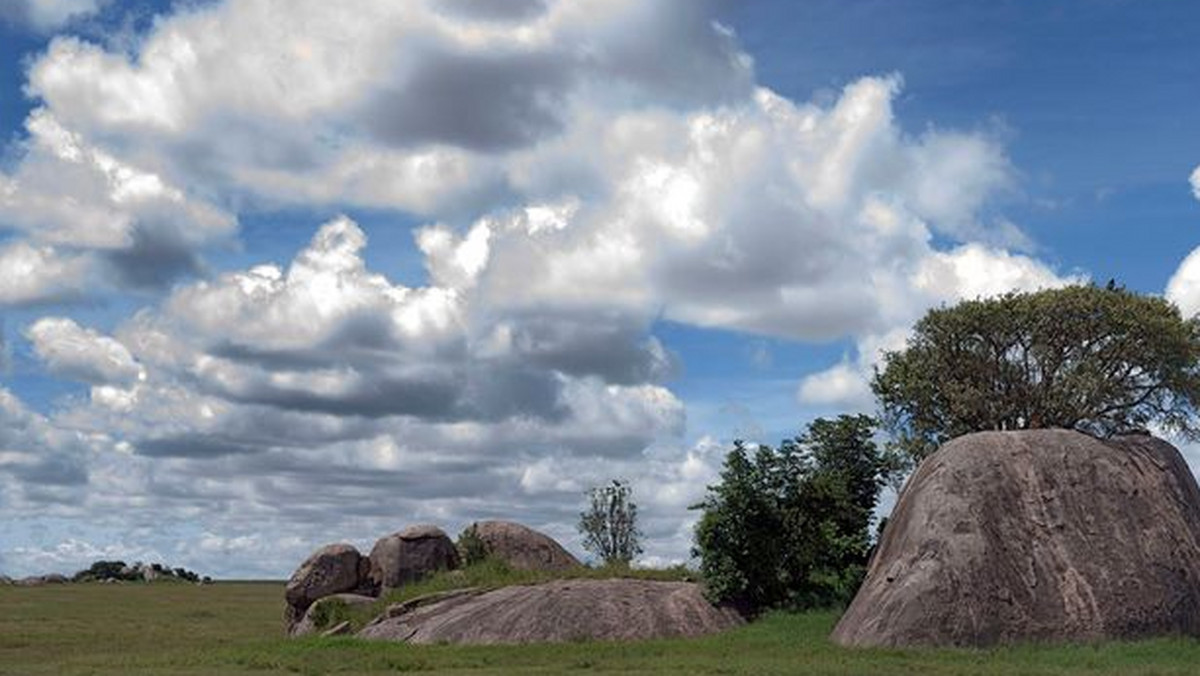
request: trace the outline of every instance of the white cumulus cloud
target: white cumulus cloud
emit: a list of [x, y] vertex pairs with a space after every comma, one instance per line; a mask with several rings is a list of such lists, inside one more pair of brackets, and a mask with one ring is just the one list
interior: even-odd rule
[[53, 373], [72, 379], [99, 385], [117, 384], [124, 385], [133, 383], [143, 376], [143, 371], [131, 354], [120, 342], [79, 325], [69, 318], [49, 317], [39, 320], [29, 327], [27, 333], [36, 353]]

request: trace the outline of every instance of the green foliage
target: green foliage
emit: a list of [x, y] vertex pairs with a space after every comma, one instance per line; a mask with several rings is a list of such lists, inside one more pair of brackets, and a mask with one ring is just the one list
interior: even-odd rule
[[478, 535], [476, 525], [472, 524], [461, 532], [456, 544], [464, 566], [470, 566], [484, 561], [490, 554], [487, 545]]
[[611, 485], [593, 488], [588, 492], [589, 506], [580, 516], [578, 527], [584, 538], [583, 546], [607, 565], [620, 564], [628, 565], [642, 550], [640, 543], [641, 533], [637, 525], [637, 507], [632, 498], [632, 487], [615, 479]]
[[124, 561], [116, 560], [97, 560], [89, 568], [79, 571], [73, 576], [73, 580], [78, 582], [109, 579], [128, 580], [141, 579], [141, 574], [137, 572], [128, 572], [130, 569]]
[[897, 464], [872, 441], [876, 421], [866, 415], [843, 415], [835, 420], [817, 419], [803, 436], [784, 441], [777, 450], [763, 445], [752, 450], [739, 440], [726, 459], [719, 484], [710, 486], [705, 500], [695, 507], [704, 511], [697, 525], [694, 554], [699, 556], [709, 595], [716, 601], [734, 602], [755, 613], [768, 608], [798, 609], [833, 606], [849, 602], [861, 582], [870, 546], [870, 522], [880, 491]]
[[350, 605], [340, 599], [334, 598], [327, 598], [317, 602], [309, 614], [314, 626], [318, 629], [326, 629], [337, 625], [344, 621], [355, 619]]
[[910, 458], [919, 460], [953, 437], [976, 431], [1053, 427], [1075, 429], [1102, 437], [1139, 430], [1152, 423], [1191, 438], [1198, 438], [1196, 415], [1200, 394], [1200, 320], [1182, 318], [1177, 308], [1162, 298], [1140, 295], [1111, 284], [1107, 287], [1077, 286], [963, 302], [952, 307], [932, 310], [918, 323], [904, 350], [887, 353], [871, 384], [882, 408], [884, 424]]

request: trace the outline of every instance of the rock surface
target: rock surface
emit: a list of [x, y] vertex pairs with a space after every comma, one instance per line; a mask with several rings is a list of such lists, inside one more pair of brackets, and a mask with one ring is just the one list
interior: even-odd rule
[[1170, 444], [1148, 436], [1130, 435], [1105, 442], [1067, 429], [977, 433], [956, 439], [925, 460], [903, 490], [860, 590], [833, 632], [833, 641], [847, 646], [947, 645], [976, 646], [1023, 641], [1088, 641], [1176, 634], [1200, 635], [1200, 491], [1182, 456]]
[[285, 597], [288, 607], [285, 617], [290, 631], [314, 602], [321, 598], [335, 594], [354, 591], [360, 588], [367, 569], [368, 563], [353, 546], [346, 544], [334, 544], [323, 547], [310, 556], [292, 575], [285, 588]]
[[580, 562], [557, 542], [548, 536], [518, 523], [506, 521], [482, 521], [472, 525], [478, 538], [482, 541], [489, 554], [516, 569], [558, 571], [580, 566]]
[[324, 635], [328, 633], [330, 626], [328, 622], [318, 622], [319, 616], [324, 612], [328, 612], [330, 604], [341, 604], [352, 607], [373, 604], [377, 599], [370, 596], [343, 593], [320, 598], [310, 605], [299, 622], [289, 629], [289, 634], [294, 637], [303, 636], [320, 632]]
[[382, 591], [416, 581], [439, 570], [452, 570], [459, 567], [459, 556], [455, 545], [443, 531], [435, 526], [423, 525], [411, 527], [379, 539], [372, 549], [369, 557], [370, 565], [369, 579], [374, 586]]
[[722, 631], [744, 622], [733, 609], [712, 607], [694, 583], [614, 579], [610, 580], [562, 580], [536, 585], [511, 586], [493, 590], [467, 590], [395, 606], [357, 634], [362, 638], [423, 644], [444, 642], [473, 644], [561, 642], [589, 639], [604, 640], [632, 640], [703, 635]]

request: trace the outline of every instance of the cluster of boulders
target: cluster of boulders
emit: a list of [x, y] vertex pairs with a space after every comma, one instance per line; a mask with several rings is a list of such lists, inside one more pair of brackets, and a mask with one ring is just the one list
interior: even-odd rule
[[[371, 602], [388, 591], [419, 580], [435, 572], [460, 568], [463, 558], [455, 544], [440, 528], [432, 525], [415, 525], [378, 539], [366, 557], [350, 544], [332, 544], [317, 550], [297, 569], [288, 582], [285, 593], [287, 604], [285, 618], [291, 635], [311, 633], [315, 628], [311, 615], [320, 613], [319, 600], [330, 598], [329, 602], [357, 605]], [[489, 555], [519, 569], [558, 570], [581, 564], [550, 537], [517, 523], [502, 521], [485, 521], [474, 524], [467, 529], [483, 542]]]
[[[421, 643], [518, 643], [588, 639], [643, 639], [702, 635], [735, 626], [744, 620], [733, 610], [711, 606], [695, 583], [620, 579], [605, 580], [565, 579], [532, 585], [515, 585], [498, 589], [467, 588], [423, 596], [389, 606], [356, 635], [363, 638]], [[327, 545], [310, 556], [291, 577], [285, 590], [287, 632], [293, 636], [312, 634], [334, 635], [352, 632], [349, 621], [330, 623], [336, 609], [373, 604], [387, 591], [411, 583], [437, 571], [457, 569], [471, 552], [460, 552], [441, 529], [429, 525], [411, 527], [379, 539], [366, 557], [348, 544]], [[563, 571], [583, 565], [552, 538], [520, 524], [504, 521], [486, 521], [472, 524], [464, 533], [487, 556], [520, 570]]]

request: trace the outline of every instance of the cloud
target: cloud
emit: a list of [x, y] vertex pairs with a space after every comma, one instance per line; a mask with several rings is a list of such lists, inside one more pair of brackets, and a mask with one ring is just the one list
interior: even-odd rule
[[548, 9], [544, 0], [511, 0], [500, 3], [487, 0], [442, 0], [434, 5], [461, 18], [501, 21], [510, 21], [528, 19], [544, 12]]
[[[1012, 178], [1001, 149], [982, 137], [971, 140], [956, 132], [948, 143], [934, 132], [910, 139], [895, 124], [891, 104], [899, 89], [898, 78], [859, 79], [830, 105], [796, 104], [764, 89], [740, 105], [681, 114], [635, 111], [593, 124], [542, 152], [550, 167], [570, 154], [595, 159], [587, 173], [601, 177], [604, 197], [584, 201], [578, 194], [541, 208], [556, 215], [548, 228], [521, 210], [488, 216], [471, 227], [487, 229], [487, 264], [478, 274], [477, 293], [503, 312], [533, 307], [605, 309], [634, 315], [655, 313], [681, 323], [807, 340], [821, 340], [887, 330], [944, 298], [967, 296], [1031, 280], [1052, 283], [1056, 275], [1034, 259], [975, 242], [944, 250], [934, 246], [935, 233], [953, 237]], [[933, 178], [956, 174], [959, 180], [932, 191]], [[538, 193], [543, 176], [533, 175], [530, 190]]]
[[83, 256], [62, 253], [54, 246], [34, 246], [24, 241], [16, 241], [0, 247], [0, 306], [27, 306], [69, 301], [82, 298], [89, 292], [93, 279], [97, 277], [94, 263]]
[[145, 374], [127, 349], [120, 342], [89, 329], [85, 329], [69, 318], [42, 318], [30, 326], [26, 334], [32, 343], [36, 354], [47, 366], [52, 373], [71, 379], [98, 385], [113, 384], [127, 385], [135, 382]]
[[797, 392], [800, 403], [870, 412], [875, 406], [869, 384], [876, 368], [882, 364], [884, 352], [903, 350], [913, 325], [925, 309], [940, 304], [950, 304], [963, 300], [989, 297], [1012, 291], [1033, 291], [1086, 282], [1086, 278], [1080, 274], [1060, 275], [1036, 260], [977, 244], [967, 244], [945, 252], [937, 252], [922, 261], [912, 275], [910, 293], [919, 294], [917, 302], [909, 301], [910, 315], [898, 317], [895, 325], [889, 330], [861, 335], [857, 338], [854, 356], [845, 358], [831, 368], [804, 376]]
[[0, 18], [24, 23], [34, 30], [46, 33], [55, 31], [77, 20], [96, 14], [107, 4], [109, 0], [13, 0], [0, 7]]
[[[799, 385], [802, 401], [827, 406], [864, 399], [866, 377], [881, 348], [902, 344], [909, 324], [932, 304], [975, 295], [1061, 283], [1064, 277], [1023, 250], [1035, 250], [1016, 226], [988, 215], [993, 199], [1013, 189], [1015, 172], [996, 138], [938, 128], [907, 134], [892, 111], [903, 85], [899, 75], [863, 77], [819, 102], [793, 101], [754, 83], [753, 63], [705, 0], [555, 0], [484, 4], [462, 0], [363, 1], [351, 13], [322, 1], [244, 0], [183, 8], [162, 17], [127, 51], [68, 37], [55, 39], [30, 66], [28, 90], [38, 105], [0, 183], [0, 225], [13, 233], [8, 246], [53, 278], [0, 298], [49, 299], [91, 289], [158, 291], [105, 335], [58, 314], [29, 325], [26, 334], [50, 373], [91, 384], [87, 393], [57, 402], [51, 415], [35, 414], [10, 394], [12, 454], [0, 457], [0, 484], [8, 517], [82, 519], [121, 542], [144, 541], [198, 570], [279, 576], [320, 543], [344, 539], [363, 544], [406, 523], [431, 520], [452, 529], [486, 516], [518, 519], [578, 545], [574, 526], [586, 487], [620, 476], [635, 481], [654, 561], [686, 559], [695, 513], [687, 511], [716, 475], [725, 449], [703, 429], [688, 428], [688, 410], [669, 386], [680, 361], [653, 331], [660, 321], [794, 341], [852, 340], [857, 348], [832, 370]], [[331, 206], [353, 213], [370, 206], [421, 220], [413, 236], [428, 278], [402, 285], [371, 268], [367, 235], [349, 216], [331, 219], [290, 259], [206, 275], [205, 252], [235, 241], [239, 210], [296, 206], [301, 214]]]
[[484, 55], [440, 53], [426, 56], [422, 68], [397, 84], [393, 90], [380, 92], [367, 106], [364, 123], [374, 136], [386, 143], [401, 146], [446, 143], [481, 152], [501, 151], [530, 145], [560, 130], [563, 123], [558, 117], [569, 80], [569, 63], [556, 54], [490, 54]]
[[736, 50], [731, 37], [708, 20], [708, 2], [605, 0], [505, 3], [505, 22], [476, 22], [482, 3], [434, 1], [358, 3], [355, 12], [344, 12], [318, 0], [224, 2], [179, 12], [158, 22], [131, 56], [74, 38], [57, 38], [30, 69], [29, 90], [66, 128], [89, 137], [103, 137], [109, 149], [173, 184], [200, 185], [260, 202], [293, 204], [332, 202], [432, 213], [463, 201], [502, 194], [511, 180], [502, 154], [532, 148], [572, 125], [574, 117], [617, 105], [652, 105], [661, 99], [698, 104], [750, 91], [752, 80], [747, 59]]
[[[0, 495], [10, 492], [14, 495], [26, 498], [40, 494], [56, 499], [64, 498], [64, 490], [82, 485], [87, 481], [86, 448], [77, 434], [59, 429], [48, 419], [30, 410], [8, 389], [0, 387]], [[5, 488], [5, 483], [12, 480], [16, 482]]]
[[20, 238], [10, 245], [3, 263], [18, 269], [35, 257], [40, 260], [37, 280], [29, 280], [23, 292], [12, 291], [8, 303], [53, 300], [58, 296], [96, 290], [95, 284], [142, 288], [163, 285], [184, 273], [196, 272], [200, 266], [193, 251], [231, 236], [237, 221], [225, 211], [193, 197], [163, 181], [159, 175], [144, 171], [118, 158], [64, 127], [48, 110], [36, 109], [25, 123], [29, 136], [17, 146], [24, 153], [12, 173], [0, 172], [0, 228], [15, 231]]
[[1200, 312], [1200, 247], [1192, 251], [1179, 266], [1168, 281], [1165, 293], [1167, 299], [1177, 305], [1185, 317], [1191, 317]]
[[[1200, 312], [1200, 246], [1191, 252], [1180, 264], [1169, 280], [1165, 292], [1165, 298], [1177, 305], [1185, 317], [1191, 317]], [[1190, 182], [1194, 196], [1200, 201], [1200, 165], [1190, 175]]]

